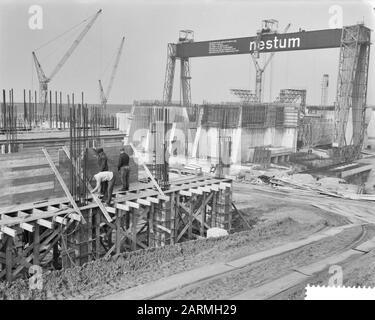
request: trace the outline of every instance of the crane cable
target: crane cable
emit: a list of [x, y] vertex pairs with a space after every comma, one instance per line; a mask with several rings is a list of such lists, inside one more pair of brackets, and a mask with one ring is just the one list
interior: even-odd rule
[[71, 31], [84, 23], [90, 19], [94, 16], [96, 15], [94, 14], [93, 14], [82, 21], [61, 34], [50, 40], [38, 47], [39, 48], [34, 49], [34, 51], [36, 51], [44, 47], [60, 38]]

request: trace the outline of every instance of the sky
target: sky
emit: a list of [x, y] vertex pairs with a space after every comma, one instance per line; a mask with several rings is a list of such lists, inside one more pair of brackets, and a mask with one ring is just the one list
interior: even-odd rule
[[[137, 100], [162, 99], [167, 56], [167, 43], [177, 42], [179, 30], [193, 29], [195, 41], [255, 36], [263, 19], [275, 19], [279, 21], [279, 31], [283, 30], [287, 24], [291, 23], [290, 31], [327, 29], [332, 27], [334, 10], [338, 6], [342, 12], [342, 25], [349, 25], [364, 21], [366, 26], [375, 29], [375, 1], [339, 1], [321, 0], [315, 1], [191, 0], [82, 0], [17, 1], [0, 0], [0, 89], [14, 89], [15, 101], [22, 101], [23, 89], [38, 90], [38, 81], [31, 53], [34, 49], [47, 77], [81, 30], [84, 24], [66, 32], [102, 8], [102, 13], [67, 62], [51, 82], [49, 88], [67, 94], [84, 92], [86, 103], [99, 103], [98, 79], [102, 79], [105, 89], [108, 84], [115, 53], [118, 49], [122, 36], [125, 36], [125, 44], [108, 103], [127, 104]], [[274, 101], [280, 89], [289, 88], [307, 89], [307, 104], [320, 104], [321, 82], [323, 74], [330, 74], [328, 100], [331, 105], [335, 98], [340, 49], [320, 49], [322, 50], [277, 52], [265, 72], [264, 85], [264, 101]], [[194, 58], [190, 59], [192, 101], [196, 103], [230, 101], [238, 101], [230, 92], [230, 88], [255, 89], [255, 69], [250, 55], [231, 55], [229, 56]], [[43, 10], [43, 29], [32, 30], [29, 25], [30, 15], [29, 7], [38, 4]], [[375, 50], [372, 48], [370, 58], [368, 104], [375, 105], [375, 74], [374, 70]], [[180, 100], [179, 67], [177, 64], [173, 100]]]

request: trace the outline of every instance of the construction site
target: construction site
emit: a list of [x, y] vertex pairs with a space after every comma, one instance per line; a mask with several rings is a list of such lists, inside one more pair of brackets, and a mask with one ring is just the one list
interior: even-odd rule
[[[249, 37], [197, 41], [192, 30], [182, 30], [165, 47], [167, 54], [161, 63], [165, 64], [163, 91], [156, 100], [136, 100], [130, 105], [109, 103], [112, 87], [123, 87], [116, 77], [127, 54], [127, 35], [113, 40], [114, 54], [108, 82], [98, 81], [100, 99], [95, 103], [88, 103], [84, 91], [62, 92], [54, 86], [54, 78], [75, 55], [91, 28], [105, 11], [99, 10], [83, 22], [80, 33], [64, 49], [51, 72], [47, 73], [37, 50], [29, 52], [40, 91], [26, 88], [19, 92], [2, 84], [0, 102], [0, 171], [3, 182], [0, 195], [0, 299], [303, 299], [306, 284], [329, 284], [331, 265], [340, 265], [344, 271], [344, 285], [375, 286], [375, 108], [367, 104], [368, 78], [370, 65], [371, 29], [362, 23], [330, 29], [290, 31], [297, 26], [279, 27], [279, 21], [273, 19], [259, 20], [259, 29], [249, 32]], [[278, 52], [329, 49], [337, 56], [337, 74], [320, 74], [320, 105], [308, 104], [309, 88], [283, 87], [271, 101], [265, 98], [264, 87], [265, 72]], [[196, 59], [230, 55], [248, 55], [253, 67], [255, 81], [250, 88], [228, 88], [232, 101], [194, 103], [192, 85], [194, 77], [191, 67]], [[98, 192], [96, 178], [99, 172], [109, 173], [108, 186]], [[125, 179], [119, 160], [121, 151], [130, 157], [125, 167], [129, 175]], [[337, 78], [336, 97], [328, 97], [331, 78]], [[179, 87], [180, 99], [173, 100], [174, 86]], [[106, 168], [99, 167], [104, 156]]]

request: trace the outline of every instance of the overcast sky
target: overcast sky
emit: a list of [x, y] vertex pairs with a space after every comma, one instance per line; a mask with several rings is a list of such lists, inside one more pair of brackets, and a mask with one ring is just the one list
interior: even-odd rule
[[[0, 89], [15, 89], [15, 100], [22, 101], [22, 89], [39, 89], [31, 52], [76, 25], [102, 8], [103, 12], [71, 57], [50, 84], [50, 90], [60, 90], [67, 93], [84, 91], [87, 102], [99, 103], [98, 78], [103, 79], [104, 87], [107, 86], [115, 52], [119, 46], [121, 37], [126, 36], [125, 44], [109, 103], [129, 103], [141, 99], [162, 99], [167, 53], [167, 42], [177, 42], [179, 29], [190, 29], [195, 31], [195, 41], [251, 36], [255, 35], [261, 24], [261, 20], [271, 18], [279, 20], [279, 31], [283, 30], [287, 24], [291, 23], [290, 31], [328, 29], [332, 22], [330, 8], [334, 5], [342, 6], [343, 24], [348, 25], [363, 21], [371, 28], [375, 30], [375, 1], [288, 1], [216, 0], [154, 0], [91, 1], [87, 0], [43, 1], [14, 1], [0, 0]], [[320, 104], [321, 80], [324, 72], [330, 75], [329, 103], [333, 103], [335, 96], [339, 49], [320, 50], [276, 53], [265, 74], [264, 101], [274, 100], [281, 88], [304, 88], [308, 89], [307, 100], [308, 104]], [[222, 57], [191, 58], [191, 82], [193, 102], [200, 103], [204, 100], [214, 102], [236, 100], [229, 92], [230, 88], [255, 89], [255, 71], [250, 55], [233, 55]], [[36, 51], [47, 77], [80, 31], [82, 25]], [[33, 30], [29, 28], [29, 9], [30, 5], [40, 5], [43, 10], [43, 30]], [[370, 61], [368, 103], [375, 104], [375, 78], [374, 71], [375, 51], [372, 47]], [[174, 100], [179, 100], [178, 66], [176, 70]]]

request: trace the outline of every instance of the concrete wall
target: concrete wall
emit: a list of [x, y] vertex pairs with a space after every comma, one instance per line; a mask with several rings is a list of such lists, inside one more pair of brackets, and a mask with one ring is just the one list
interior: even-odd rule
[[123, 132], [127, 132], [128, 129], [131, 124], [131, 118], [130, 120], [131, 113], [123, 112], [119, 113], [116, 113], [116, 117], [117, 125], [118, 130]]
[[[232, 142], [231, 157], [232, 163], [247, 162], [252, 160], [253, 152], [255, 147], [264, 146], [275, 147], [296, 150], [297, 132], [296, 128], [265, 128], [261, 129], [239, 128], [235, 128], [231, 129], [222, 129], [221, 137], [230, 137]], [[197, 157], [204, 159], [208, 157], [215, 161], [218, 159], [218, 146], [219, 128], [207, 128], [201, 127], [199, 140], [197, 150]]]

